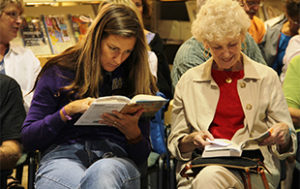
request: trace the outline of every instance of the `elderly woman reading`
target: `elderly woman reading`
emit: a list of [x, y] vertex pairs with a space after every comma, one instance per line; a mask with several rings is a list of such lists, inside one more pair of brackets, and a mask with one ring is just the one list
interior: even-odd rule
[[[199, 12], [192, 26], [192, 32], [196, 39], [203, 43], [212, 56], [207, 62], [189, 70], [182, 76], [177, 85], [175, 91], [172, 116], [173, 120], [171, 131], [168, 141], [169, 151], [179, 160], [177, 172], [180, 172], [186, 162], [192, 160], [192, 154], [196, 149], [201, 153], [204, 147], [210, 143], [206, 139], [225, 138], [238, 144], [251, 137], [258, 136], [268, 130], [272, 130], [271, 135], [260, 143], [248, 145], [246, 149], [254, 149], [260, 152], [264, 158], [264, 164], [271, 174], [265, 171], [267, 181], [270, 188], [277, 188], [280, 178], [280, 166], [279, 159], [294, 154], [296, 149], [296, 137], [292, 123], [277, 74], [270, 68], [254, 61], [241, 52], [241, 47], [250, 24], [249, 18], [237, 1], [227, 0], [208, 0]], [[178, 188], [198, 188], [202, 186], [206, 188], [245, 188], [242, 176], [235, 171], [221, 166], [207, 166], [200, 171], [194, 179], [186, 179], [178, 176]], [[265, 187], [261, 178], [258, 174], [250, 173], [252, 186], [259, 188]]]

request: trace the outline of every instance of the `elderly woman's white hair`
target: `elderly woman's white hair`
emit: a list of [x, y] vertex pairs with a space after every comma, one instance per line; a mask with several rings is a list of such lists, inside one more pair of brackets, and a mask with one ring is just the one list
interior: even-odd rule
[[249, 17], [244, 10], [237, 1], [231, 0], [207, 0], [205, 4], [201, 8], [198, 13], [196, 19], [193, 23], [191, 32], [196, 39], [204, 43], [215, 41], [221, 41], [225, 38], [235, 38], [241, 35], [245, 36], [248, 29], [250, 25], [250, 21]]
[[205, 4], [206, 0], [196, 0], [197, 10], [198, 11], [199, 11], [201, 7]]

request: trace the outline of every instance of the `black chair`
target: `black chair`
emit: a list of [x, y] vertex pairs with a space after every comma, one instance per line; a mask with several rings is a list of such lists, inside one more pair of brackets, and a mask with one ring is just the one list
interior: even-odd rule
[[174, 158], [170, 158], [170, 164], [169, 175], [170, 175], [169, 179], [170, 177], [169, 182], [169, 187], [170, 185], [169, 189], [176, 189], [177, 187], [176, 174], [176, 170], [177, 160]]
[[38, 151], [34, 151], [36, 152], [30, 152], [23, 154], [23, 155], [20, 160], [17, 164], [15, 168], [16, 170], [16, 179], [20, 181], [22, 184], [23, 173], [25, 165], [26, 166], [28, 166], [28, 174], [27, 189], [34, 189], [34, 185], [35, 173], [38, 167], [38, 166], [40, 159], [40, 152]]
[[142, 185], [142, 189], [164, 189], [167, 187], [164, 187], [164, 166], [166, 154], [159, 154], [155, 152], [151, 152], [148, 159], [148, 165], [147, 174], [144, 180], [144, 185]]
[[293, 174], [293, 179], [291, 188], [296, 189], [300, 189], [300, 161], [299, 163], [296, 159], [296, 163]]
[[12, 171], [13, 170], [1, 170], [0, 175], [0, 188], [7, 188], [7, 178], [10, 174], [11, 176]]

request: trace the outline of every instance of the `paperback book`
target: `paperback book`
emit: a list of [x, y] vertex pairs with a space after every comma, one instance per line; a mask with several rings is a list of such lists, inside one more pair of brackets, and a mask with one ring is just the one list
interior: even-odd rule
[[127, 97], [123, 96], [115, 96], [101, 97], [95, 100], [88, 109], [77, 121], [74, 125], [101, 125], [99, 122], [103, 113], [110, 113], [114, 110], [119, 111], [122, 113], [134, 113], [141, 107], [145, 110], [142, 116], [147, 117], [153, 117], [157, 111], [161, 109], [168, 101], [168, 100], [162, 97], [158, 96], [139, 94], [131, 99]]
[[210, 144], [205, 146], [202, 156], [203, 158], [216, 157], [220, 157], [233, 156], [240, 157], [242, 154], [243, 150], [249, 142], [250, 143], [256, 143], [258, 144], [271, 135], [273, 129], [269, 129], [271, 130], [268, 130], [262, 134], [256, 137], [250, 138], [244, 141], [240, 144], [236, 144], [231, 141], [232, 140], [225, 139], [221, 139], [207, 140], [211, 143]]

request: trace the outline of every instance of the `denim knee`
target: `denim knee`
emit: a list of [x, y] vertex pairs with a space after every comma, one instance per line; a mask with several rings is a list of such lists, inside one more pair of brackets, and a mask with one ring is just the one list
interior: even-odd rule
[[43, 188], [60, 189], [72, 189], [77, 188], [80, 182], [80, 180], [83, 176], [84, 175], [85, 167], [83, 166], [79, 163], [75, 161], [68, 159], [54, 159], [54, 160], [43, 162], [40, 166], [36, 175], [36, 177], [35, 188], [40, 189], [38, 188], [45, 189]]
[[127, 159], [114, 157], [112, 158], [107, 158], [101, 159], [92, 164], [86, 171], [84, 176], [81, 180], [80, 188], [85, 189], [91, 188], [106, 189], [114, 189], [123, 188], [125, 189], [140, 188], [140, 174], [137, 168], [134, 163]]

